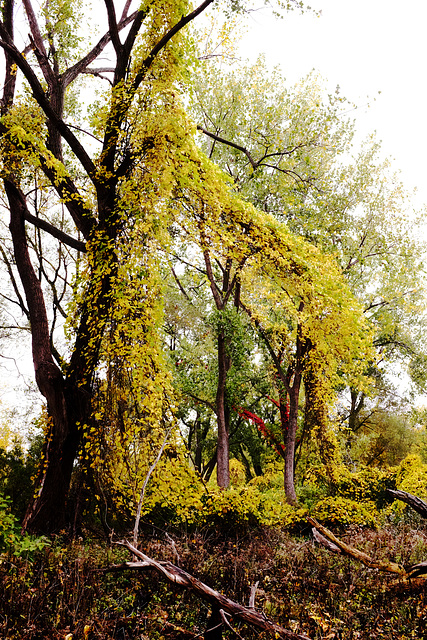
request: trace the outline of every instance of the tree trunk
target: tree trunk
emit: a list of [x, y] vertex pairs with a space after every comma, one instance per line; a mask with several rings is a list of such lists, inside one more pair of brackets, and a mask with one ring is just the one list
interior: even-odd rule
[[230, 367], [230, 362], [226, 353], [225, 336], [222, 330], [218, 336], [218, 381], [216, 399], [217, 427], [218, 431], [217, 462], [217, 483], [220, 488], [228, 488], [230, 480], [229, 463], [229, 418], [226, 403], [226, 383], [227, 373]]
[[11, 180], [4, 180], [5, 189], [10, 209], [10, 227], [16, 264], [25, 294], [31, 326], [33, 361], [37, 386], [46, 400], [48, 416], [41, 466], [37, 480], [38, 491], [28, 508], [23, 524], [23, 529], [33, 533], [51, 533], [59, 530], [65, 526], [66, 504], [71, 477], [81, 438], [81, 425], [90, 423], [90, 403], [92, 378], [97, 362], [103, 331], [111, 302], [111, 279], [115, 276], [114, 249], [107, 255], [105, 251], [97, 258], [110, 267], [105, 269], [106, 275], [101, 278], [101, 286], [94, 282], [95, 292], [90, 287], [83, 307], [75, 345], [65, 377], [53, 358], [50, 333], [42, 287], [37, 277], [30, 259], [25, 229], [25, 215], [28, 210], [24, 194]]
[[10, 227], [13, 243], [15, 260], [26, 297], [31, 325], [33, 361], [37, 386], [46, 400], [49, 419], [43, 452], [43, 458], [39, 476], [39, 490], [28, 510], [24, 519], [23, 528], [32, 532], [42, 533], [56, 531], [65, 525], [65, 504], [73, 466], [79, 442], [79, 433], [76, 419], [70, 419], [75, 414], [81, 403], [73, 392], [67, 392], [64, 376], [52, 357], [48, 322], [42, 289], [31, 262], [28, 249], [25, 228], [26, 201], [24, 196], [17, 186], [9, 180], [4, 180], [5, 188], [10, 208]]
[[[294, 477], [295, 473], [295, 458], [296, 436], [298, 421], [299, 399], [301, 384], [301, 374], [295, 372], [292, 387], [289, 388], [289, 415], [287, 421], [287, 427], [284, 432], [285, 456], [284, 481], [284, 486], [286, 501], [291, 504], [295, 504], [297, 500], [295, 489]], [[281, 418], [283, 413], [281, 409]]]
[[[79, 393], [78, 389], [71, 393], [68, 402], [66, 399], [67, 393], [58, 388], [56, 395], [53, 399], [55, 403], [60, 404], [65, 399], [65, 410], [61, 420], [52, 418], [52, 402], [48, 403], [48, 412], [50, 420], [49, 431], [46, 438], [42, 454], [42, 464], [37, 481], [39, 488], [34, 500], [29, 505], [21, 528], [31, 533], [41, 534], [58, 532], [68, 525], [66, 508], [68, 493], [75, 461], [80, 443], [80, 432], [75, 417], [75, 406]], [[50, 393], [51, 398], [55, 393]]]

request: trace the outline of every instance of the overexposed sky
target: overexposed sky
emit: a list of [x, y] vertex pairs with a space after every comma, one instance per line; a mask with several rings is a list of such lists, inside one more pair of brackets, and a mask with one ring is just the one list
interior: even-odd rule
[[395, 158], [394, 166], [402, 171], [402, 180], [408, 188], [418, 187], [418, 202], [427, 203], [427, 0], [408, 0], [404, 3], [392, 0], [313, 0], [308, 3], [322, 14], [318, 17], [309, 12], [302, 14], [296, 11], [286, 14], [283, 19], [274, 20], [266, 9], [252, 13], [249, 19], [249, 28], [242, 43], [241, 56], [254, 60], [261, 53], [265, 53], [268, 65], [280, 65], [289, 84], [293, 84], [314, 69], [320, 73], [332, 91], [339, 84], [342, 95], [356, 103], [359, 107], [355, 113], [358, 128], [363, 136], [375, 130], [383, 144], [385, 155]]

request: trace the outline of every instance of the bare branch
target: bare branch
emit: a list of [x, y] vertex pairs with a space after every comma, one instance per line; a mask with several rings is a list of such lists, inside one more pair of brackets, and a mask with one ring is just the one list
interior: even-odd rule
[[254, 160], [249, 152], [246, 148], [231, 141], [225, 139], [213, 133], [208, 131], [199, 125], [198, 124], [196, 129], [202, 132], [209, 137], [216, 141], [236, 149], [240, 151], [246, 155], [254, 171], [259, 167], [259, 163]]
[[141, 490], [140, 498], [138, 504], [135, 520], [133, 534], [133, 542], [135, 546], [137, 545], [138, 533], [142, 507], [145, 495], [145, 491], [149, 480], [151, 476], [158, 464], [166, 446], [171, 432], [171, 427], [166, 432], [163, 442], [154, 461], [148, 470]]
[[114, 4], [111, 0], [104, 0], [105, 5], [107, 10], [108, 21], [109, 27], [109, 32], [111, 39], [113, 45], [117, 55], [119, 56], [122, 50], [123, 45], [122, 44], [119, 37], [118, 28]]
[[44, 220], [31, 214], [26, 209], [24, 216], [26, 221], [32, 224], [37, 228], [43, 230], [70, 247], [84, 253], [87, 251], [85, 243], [70, 236], [45, 220]]
[[267, 618], [263, 613], [259, 613], [253, 609], [245, 607], [229, 599], [185, 571], [169, 562], [159, 562], [147, 556], [127, 541], [123, 541], [117, 544], [119, 544], [125, 547], [132, 553], [143, 561], [145, 566], [150, 565], [158, 571], [170, 582], [176, 585], [189, 589], [224, 612], [237, 618], [261, 630], [275, 634], [275, 638], [281, 638], [285, 640], [308, 640], [307, 636], [294, 633], [283, 628]]
[[[87, 55], [64, 72], [62, 76], [62, 81], [64, 86], [68, 86], [79, 74], [84, 72], [87, 68], [99, 55], [111, 41], [111, 37], [108, 31], [99, 41]], [[133, 21], [134, 21], [139, 12], [135, 12], [130, 16], [120, 21], [118, 25], [118, 30], [120, 31]]]
[[35, 54], [41, 70], [45, 79], [49, 84], [55, 81], [55, 75], [49, 63], [48, 57], [42, 36], [38, 24], [37, 19], [30, 0], [23, 0], [24, 5], [32, 36], [31, 40], [32, 48]]

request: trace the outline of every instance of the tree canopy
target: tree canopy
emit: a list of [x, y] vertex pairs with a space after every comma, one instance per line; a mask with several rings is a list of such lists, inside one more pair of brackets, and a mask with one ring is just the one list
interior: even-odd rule
[[[305, 389], [305, 422], [319, 436], [326, 464], [335, 450], [329, 420], [338, 390], [347, 387], [365, 395], [377, 359], [371, 344], [398, 346], [408, 318], [405, 303], [418, 304], [419, 249], [408, 241], [407, 227], [399, 222], [385, 235], [387, 214], [400, 221], [400, 187], [392, 189], [373, 159], [376, 148], [369, 147], [354, 164], [336, 161], [347, 150], [354, 129], [341, 115], [341, 96], [324, 99], [313, 77], [290, 93], [279, 85], [278, 73], [267, 79], [262, 62], [238, 75], [214, 73], [201, 63], [191, 25], [206, 11], [245, 12], [247, 7], [235, 1], [221, 6], [206, 0], [194, 9], [185, 2], [145, 2], [132, 13], [130, 1], [120, 8], [111, 0], [105, 0], [105, 32], [91, 45], [81, 33], [78, 2], [51, 0], [37, 10], [29, 0], [22, 0], [29, 31], [28, 41], [22, 43], [13, 22], [16, 10], [13, 0], [3, 2], [0, 36], [5, 76], [0, 116], [2, 205], [10, 220], [0, 248], [8, 285], [3, 302], [19, 309], [31, 333], [35, 380], [47, 407], [43, 415], [44, 443], [34, 495], [23, 522], [28, 531], [51, 532], [63, 527], [71, 479], [76, 467], [95, 490], [110, 482], [117, 500], [137, 500], [159, 448], [182, 459], [179, 425], [195, 411], [199, 440], [211, 436], [211, 464], [216, 464], [218, 486], [228, 487], [232, 413], [242, 429], [242, 410], [248, 397], [280, 408], [287, 500], [295, 502], [294, 467], [297, 431], [301, 425], [300, 396]], [[403, 279], [409, 268], [414, 279], [408, 291]], [[241, 435], [233, 443], [245, 457]], [[195, 402], [183, 411], [183, 399]], [[301, 6], [290, 1], [282, 9]]]

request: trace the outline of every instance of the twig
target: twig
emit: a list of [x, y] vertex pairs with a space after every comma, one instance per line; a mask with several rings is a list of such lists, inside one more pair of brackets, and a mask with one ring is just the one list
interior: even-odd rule
[[136, 548], [137, 544], [140, 520], [142, 507], [145, 495], [145, 491], [149, 480], [151, 475], [154, 471], [161, 458], [169, 437], [171, 429], [169, 428], [166, 433], [164, 440], [160, 448], [157, 456], [155, 460], [148, 470], [146, 477], [143, 484], [138, 505], [137, 509], [137, 513], [135, 519], [133, 534], [133, 543]]
[[256, 593], [259, 583], [259, 581], [258, 581], [253, 585], [251, 586], [250, 593], [249, 604], [249, 608], [255, 609], [255, 601]]
[[243, 640], [242, 636], [233, 628], [229, 622], [223, 609], [220, 609], [219, 612], [220, 616], [223, 621], [224, 625], [228, 627], [240, 640]]

